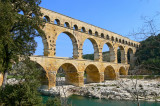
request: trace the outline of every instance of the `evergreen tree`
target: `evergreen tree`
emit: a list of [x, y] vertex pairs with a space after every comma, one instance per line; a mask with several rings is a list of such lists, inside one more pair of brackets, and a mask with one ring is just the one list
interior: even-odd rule
[[43, 27], [43, 23], [41, 18], [42, 14], [40, 11], [40, 9], [39, 5], [41, 1], [42, 0], [0, 0], [0, 72], [3, 73], [4, 77], [3, 84], [2, 86], [4, 87], [6, 83], [7, 74], [11, 69], [13, 62], [18, 62], [19, 59], [17, 58], [20, 56], [26, 56], [26, 57], [33, 54], [35, 50], [36, 44], [34, 37], [39, 36], [43, 36], [44, 34], [42, 30], [40, 29]]

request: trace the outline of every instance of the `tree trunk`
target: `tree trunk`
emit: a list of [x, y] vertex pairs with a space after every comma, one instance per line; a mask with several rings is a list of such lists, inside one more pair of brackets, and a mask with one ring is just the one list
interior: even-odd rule
[[5, 88], [5, 86], [7, 83], [8, 70], [5, 70], [4, 73], [3, 79], [2, 88]]

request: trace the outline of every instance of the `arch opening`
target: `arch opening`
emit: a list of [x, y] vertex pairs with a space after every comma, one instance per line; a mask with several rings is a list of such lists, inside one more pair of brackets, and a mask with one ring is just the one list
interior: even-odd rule
[[93, 30], [89, 29], [88, 34], [91, 35], [92, 35], [92, 31]]
[[56, 86], [67, 85], [73, 85], [78, 86], [79, 84], [79, 79], [77, 70], [74, 65], [73, 65], [70, 63], [65, 63], [61, 65], [57, 71], [56, 76]]
[[50, 18], [48, 16], [44, 16], [43, 18], [43, 22], [50, 22]]
[[78, 46], [76, 38], [71, 33], [67, 32], [62, 32], [64, 33], [59, 34], [56, 40], [56, 42], [55, 55], [59, 57], [63, 57], [76, 58], [74, 59], [78, 58]]
[[114, 41], [114, 37], [112, 35], [111, 40]]
[[132, 63], [133, 59], [133, 50], [130, 48], [129, 47], [127, 54], [127, 58], [128, 64]]
[[101, 38], [104, 38], [104, 34], [102, 32], [101, 34]]
[[96, 30], [95, 35], [96, 36], [98, 36], [98, 32]]
[[87, 83], [99, 83], [101, 81], [100, 78], [100, 74], [98, 68], [94, 65], [90, 64], [92, 65], [88, 65], [85, 70], [84, 77], [84, 82]]
[[98, 61], [99, 59], [99, 53], [98, 46], [95, 40], [91, 38], [89, 38], [85, 40], [83, 44], [83, 59], [94, 60]]
[[106, 38], [107, 39], [109, 40], [109, 38], [110, 40], [109, 35], [107, 35]]
[[117, 63], [125, 63], [125, 52], [123, 47], [121, 46], [120, 45], [117, 49]]
[[114, 60], [114, 53], [115, 55], [113, 48], [113, 46], [109, 43], [105, 43], [102, 50], [103, 61], [110, 62], [114, 62], [115, 58]]
[[118, 42], [118, 38], [116, 38], [116, 42]]
[[127, 71], [124, 67], [120, 67], [119, 71], [119, 75], [127, 75]]
[[73, 26], [73, 30], [78, 31], [78, 27], [79, 26], [75, 25]]
[[117, 79], [117, 76], [113, 67], [111, 66], [107, 66], [104, 71], [104, 79], [107, 80], [112, 80]]
[[65, 22], [64, 25], [65, 28], [70, 28], [70, 26], [68, 22]]
[[81, 29], [81, 33], [82, 31], [83, 33], [87, 31], [86, 30], [85, 27], [82, 27]]
[[55, 19], [54, 22], [54, 24], [59, 26], [60, 24], [60, 20], [59, 19]]

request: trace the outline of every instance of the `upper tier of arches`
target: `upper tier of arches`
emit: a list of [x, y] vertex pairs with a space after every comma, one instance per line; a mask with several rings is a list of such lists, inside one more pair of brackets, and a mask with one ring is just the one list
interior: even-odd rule
[[[44, 13], [43, 17], [44, 21], [49, 23], [57, 25], [63, 27], [74, 30], [75, 31], [77, 31], [88, 34], [92, 36], [95, 36], [103, 39], [110, 40], [110, 41], [124, 44], [138, 48], [139, 47], [139, 43], [128, 39], [128, 38], [122, 36], [109, 31], [103, 29], [98, 27], [92, 26], [94, 25], [87, 24], [78, 20], [73, 19], [69, 17], [65, 16], [55, 12], [49, 11], [45, 9], [42, 8], [42, 13]], [[45, 12], [46, 11], [48, 12]], [[49, 13], [50, 12], [52, 13]]]

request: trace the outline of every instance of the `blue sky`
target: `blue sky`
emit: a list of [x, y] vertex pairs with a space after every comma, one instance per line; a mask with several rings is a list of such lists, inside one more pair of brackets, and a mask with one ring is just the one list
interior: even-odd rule
[[[42, 2], [40, 6], [57, 12], [74, 18], [94, 25], [108, 30], [119, 34], [130, 38], [133, 40], [138, 40], [134, 38], [136, 37], [129, 36], [132, 32], [133, 30], [137, 31], [144, 25], [144, 21], [142, 17], [153, 18], [159, 11], [160, 13], [160, 0], [42, 0]], [[58, 37], [56, 47], [56, 56], [65, 57], [72, 57], [72, 49], [73, 49], [71, 40], [70, 39], [67, 35], [61, 34]], [[87, 54], [92, 53], [94, 52], [93, 47], [90, 41], [86, 40], [83, 48], [84, 52], [82, 53]], [[35, 55], [43, 55], [43, 45], [41, 39], [42, 38], [36, 38], [37, 43], [38, 41], [38, 46]], [[106, 45], [103, 51], [104, 51], [108, 50]], [[160, 28], [160, 25], [158, 24], [156, 25]], [[156, 19], [157, 24], [158, 23]]]

